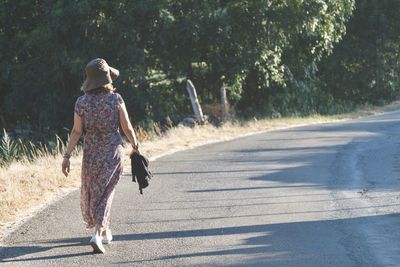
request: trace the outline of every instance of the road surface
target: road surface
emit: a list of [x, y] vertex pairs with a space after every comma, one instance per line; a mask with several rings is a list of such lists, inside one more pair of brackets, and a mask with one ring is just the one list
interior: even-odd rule
[[162, 157], [151, 164], [155, 177], [143, 196], [138, 195], [137, 185], [132, 183], [129, 176], [124, 176], [117, 189], [112, 212], [113, 243], [107, 247], [106, 255], [94, 255], [88, 243], [92, 232], [84, 230], [79, 209], [79, 192], [72, 193], [64, 199], [50, 206], [6, 238], [0, 252], [0, 266], [219, 266], [400, 266], [400, 112], [398, 111], [351, 121], [298, 127], [262, 133], [222, 143], [208, 145]]

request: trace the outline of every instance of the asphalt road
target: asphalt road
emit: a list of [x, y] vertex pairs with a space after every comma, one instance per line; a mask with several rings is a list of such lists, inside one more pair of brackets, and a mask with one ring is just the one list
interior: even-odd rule
[[116, 194], [112, 212], [112, 227], [115, 241], [108, 247], [105, 255], [93, 255], [88, 244], [92, 232], [86, 231], [82, 223], [79, 208], [79, 193], [75, 192], [46, 209], [21, 227], [6, 239], [0, 253], [0, 266], [216, 266], [400, 266], [400, 111], [347, 122], [313, 125], [263, 133], [227, 142], [204, 146], [160, 158], [151, 164], [156, 176], [142, 197], [138, 194], [137, 185], [132, 183], [129, 176], [123, 177]]

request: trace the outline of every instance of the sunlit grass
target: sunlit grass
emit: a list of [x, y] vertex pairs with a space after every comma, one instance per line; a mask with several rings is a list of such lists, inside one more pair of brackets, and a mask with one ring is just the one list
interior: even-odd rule
[[[0, 142], [0, 167], [5, 167], [9, 166], [13, 162], [31, 162], [35, 161], [40, 158], [53, 156], [53, 157], [57, 156], [65, 151], [66, 145], [68, 141], [64, 141], [57, 135], [55, 135], [54, 140], [50, 140], [48, 144], [34, 143], [30, 140], [22, 139], [23, 138], [12, 139], [9, 135], [5, 129], [3, 129], [3, 133]], [[78, 154], [79, 147], [73, 152]]]

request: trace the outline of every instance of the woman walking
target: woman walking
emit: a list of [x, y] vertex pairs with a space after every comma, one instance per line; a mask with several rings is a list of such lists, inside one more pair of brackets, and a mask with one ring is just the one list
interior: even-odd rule
[[85, 94], [79, 97], [75, 103], [74, 116], [74, 124], [64, 157], [62, 165], [62, 171], [67, 176], [70, 169], [70, 163], [69, 159], [74, 148], [82, 133], [84, 134], [83, 156], [81, 174], [81, 208], [83, 219], [87, 228], [95, 228], [95, 232], [90, 241], [95, 253], [105, 253], [103, 243], [107, 244], [111, 242], [112, 238], [110, 227], [110, 210], [116, 186], [123, 171], [123, 154], [122, 139], [118, 129], [120, 125], [133, 147], [132, 153], [137, 152], [138, 144], [133, 128], [130, 123], [127, 111], [122, 97], [116, 92], [111, 82], [118, 77], [119, 73], [117, 69], [110, 67], [104, 59], [97, 58], [89, 62], [86, 67], [86, 79], [81, 87]]

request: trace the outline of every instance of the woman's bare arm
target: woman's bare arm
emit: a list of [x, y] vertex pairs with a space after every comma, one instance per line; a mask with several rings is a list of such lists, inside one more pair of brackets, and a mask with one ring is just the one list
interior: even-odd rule
[[130, 142], [133, 147], [137, 146], [138, 144], [137, 138], [136, 137], [135, 132], [129, 120], [128, 112], [127, 112], [125, 104], [120, 104], [119, 107], [119, 114], [121, 127], [125, 135], [126, 135]]
[[74, 123], [73, 128], [71, 132], [70, 139], [68, 143], [67, 148], [65, 152], [64, 159], [62, 165], [62, 171], [66, 177], [67, 176], [70, 170], [70, 167], [69, 158], [82, 133], [83, 131], [83, 125], [81, 117], [78, 114], [74, 113]]

